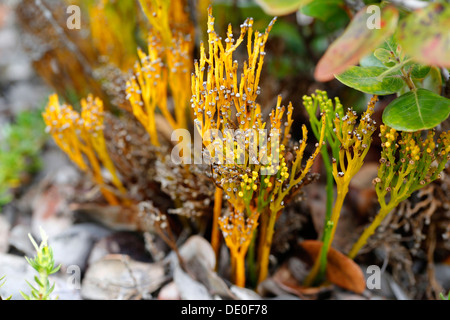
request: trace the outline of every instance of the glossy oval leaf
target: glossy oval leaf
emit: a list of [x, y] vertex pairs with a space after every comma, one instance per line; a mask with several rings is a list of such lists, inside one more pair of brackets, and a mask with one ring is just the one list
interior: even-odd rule
[[411, 71], [411, 77], [414, 79], [423, 79], [427, 76], [431, 69], [431, 68], [432, 67], [419, 64], [413, 64]]
[[398, 33], [398, 41], [401, 45], [404, 52], [420, 63], [450, 68], [450, 4], [446, 3], [430, 3], [427, 7], [415, 11], [400, 23]]
[[359, 61], [359, 65], [362, 67], [380, 67], [385, 68], [384, 64], [377, 58], [375, 57], [374, 52], [371, 53], [365, 56]]
[[383, 116], [383, 122], [387, 125], [399, 131], [416, 131], [434, 128], [442, 122], [447, 119], [450, 113], [450, 100], [428, 90], [420, 88], [406, 93], [391, 102], [384, 111]]
[[379, 46], [381, 42], [393, 34], [397, 25], [399, 15], [397, 9], [391, 6], [387, 6], [381, 10], [379, 28], [373, 26], [370, 22], [373, 21], [374, 15], [373, 11], [368, 10], [369, 6], [360, 10], [354, 17], [350, 24], [345, 31], [328, 49], [318, 63], [315, 72], [315, 77], [317, 81], [328, 81], [333, 79], [335, 74], [339, 74], [343, 72], [351, 66], [357, 64], [359, 60]]
[[440, 94], [442, 90], [442, 79], [440, 70], [436, 67], [432, 67], [430, 71], [423, 81], [422, 80], [422, 85], [424, 89], [427, 89], [438, 94]]
[[375, 52], [379, 49], [384, 49], [395, 56], [395, 51], [397, 47], [397, 43], [393, 35], [392, 37], [385, 39], [378, 47], [378, 48], [369, 54], [361, 58], [359, 62], [360, 66], [365, 67], [371, 66], [375, 66], [386, 67], [385, 64], [376, 57]]
[[296, 11], [301, 7], [308, 4], [314, 0], [255, 0], [267, 14], [277, 16], [287, 15]]
[[384, 63], [386, 63], [391, 62], [392, 56], [389, 50], [383, 48], [379, 48], [374, 51], [374, 56], [379, 60]]
[[381, 79], [377, 78], [383, 73], [386, 72], [389, 68], [381, 67], [361, 67], [353, 66], [336, 77], [339, 81], [348, 86], [355, 89], [369, 94], [386, 95], [395, 93], [401, 89], [404, 84], [403, 80], [400, 77], [400, 73], [396, 72], [385, 76]]
[[336, 12], [345, 10], [341, 7], [344, 0], [315, 0], [310, 3], [306, 5], [301, 8], [301, 12], [306, 15], [325, 21], [329, 19], [334, 16]]

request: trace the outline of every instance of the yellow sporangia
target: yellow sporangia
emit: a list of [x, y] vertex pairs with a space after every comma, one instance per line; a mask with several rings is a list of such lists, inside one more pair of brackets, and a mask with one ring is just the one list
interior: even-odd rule
[[[188, 16], [184, 10], [183, 1], [178, 1], [140, 0], [141, 4], [151, 24], [148, 40], [148, 55], [142, 49], [138, 50], [139, 61], [135, 64], [134, 74], [126, 84], [127, 99], [131, 102], [133, 113], [150, 135], [151, 143], [156, 146], [160, 145], [157, 134], [155, 113], [160, 112], [173, 129], [187, 128], [187, 120], [190, 116], [188, 110], [190, 95], [190, 75], [192, 68], [192, 59], [193, 43], [192, 39], [193, 29]], [[172, 96], [173, 105], [169, 103]]]
[[44, 120], [46, 124], [46, 131], [50, 133], [56, 143], [82, 171], [93, 173], [92, 174], [94, 182], [99, 186], [102, 193], [108, 202], [113, 205], [119, 205], [120, 201], [111, 189], [105, 182], [101, 171], [103, 166], [111, 175], [113, 184], [117, 189], [124, 204], [127, 204], [126, 195], [126, 190], [123, 186], [118, 176], [115, 168], [108, 154], [105, 140], [103, 132], [103, 104], [101, 100], [90, 95], [81, 101], [82, 110], [81, 115], [72, 108], [72, 106], [66, 104], [60, 105], [58, 97], [55, 93], [49, 97], [49, 101], [43, 115]]
[[[291, 153], [286, 147], [291, 134], [293, 105], [281, 106], [281, 97], [278, 97], [276, 108], [272, 109], [268, 123], [262, 119], [261, 107], [256, 101], [261, 89], [259, 85], [265, 54], [265, 46], [271, 29], [275, 20], [271, 22], [265, 32], [261, 33], [253, 30], [253, 19], [248, 19], [241, 25], [240, 36], [235, 40], [230, 24], [224, 41], [214, 30], [214, 18], [210, 7], [208, 19], [208, 43], [200, 45], [200, 58], [195, 64], [191, 82], [192, 92], [191, 107], [193, 111], [195, 128], [203, 138], [203, 156], [211, 162], [212, 176], [218, 188], [222, 189], [226, 199], [231, 207], [231, 218], [219, 218], [220, 210], [215, 211], [214, 223], [219, 225], [232, 256], [234, 280], [237, 285], [245, 286], [244, 259], [252, 239], [257, 236], [253, 231], [245, 236], [242, 232], [246, 230], [242, 221], [249, 221], [255, 230], [259, 216], [259, 242], [258, 247], [259, 281], [264, 280], [267, 275], [269, 256], [275, 224], [285, 205], [284, 200], [297, 191], [308, 181], [307, 176], [323, 142], [324, 128], [314, 152], [302, 167], [302, 162], [307, 141], [307, 133], [306, 126], [302, 126], [303, 138]], [[238, 61], [233, 60], [233, 54], [239, 46], [246, 43], [248, 57], [239, 73]], [[212, 240], [218, 235], [212, 234]]]

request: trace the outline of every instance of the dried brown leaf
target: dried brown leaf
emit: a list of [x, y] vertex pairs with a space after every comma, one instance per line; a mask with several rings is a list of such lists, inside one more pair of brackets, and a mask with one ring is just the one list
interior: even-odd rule
[[[328, 260], [326, 276], [330, 282], [344, 289], [358, 293], [361, 293], [365, 291], [366, 285], [364, 275], [360, 267], [352, 260], [340, 252], [332, 248], [330, 248], [328, 255]], [[310, 255], [314, 262], [319, 254], [322, 246], [322, 242], [315, 240], [306, 240], [299, 245]]]

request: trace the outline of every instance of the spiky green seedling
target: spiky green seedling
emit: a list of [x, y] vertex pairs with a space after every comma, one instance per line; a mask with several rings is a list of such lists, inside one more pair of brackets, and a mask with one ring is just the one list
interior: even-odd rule
[[27, 282], [31, 289], [31, 293], [28, 295], [20, 291], [25, 300], [51, 300], [50, 296], [55, 287], [55, 284], [51, 285], [49, 279], [49, 275], [59, 272], [60, 266], [59, 264], [56, 268], [52, 248], [47, 245], [48, 237], [43, 229], [40, 227], [41, 242], [39, 246], [31, 235], [29, 233], [29, 237], [36, 251], [36, 255], [34, 259], [26, 257], [25, 258], [30, 265], [38, 272], [39, 277], [35, 275], [34, 279], [37, 285], [37, 288], [27, 281]]
[[[6, 280], [5, 281], [5, 276], [4, 276], [0, 278], [0, 288], [5, 284]], [[5, 299], [6, 300], [10, 300], [12, 296], [9, 296], [9, 297]], [[0, 301], [3, 300], [4, 300], [1, 296], [0, 297]]]

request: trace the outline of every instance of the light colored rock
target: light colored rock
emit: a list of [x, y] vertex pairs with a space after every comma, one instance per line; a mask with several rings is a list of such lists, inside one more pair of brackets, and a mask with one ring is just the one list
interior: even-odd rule
[[[81, 300], [81, 286], [77, 285], [77, 283], [81, 282], [81, 279], [78, 279], [79, 274], [59, 273], [51, 276], [50, 279], [51, 283], [55, 283], [55, 288], [51, 296], [61, 300]], [[77, 276], [76, 280], [72, 279]]]
[[80, 173], [70, 161], [66, 154], [61, 151], [54, 142], [51, 140], [47, 143], [50, 149], [44, 153], [42, 161], [43, 166], [39, 174], [42, 178], [46, 178], [50, 180], [50, 183], [60, 186], [70, 185], [74, 186], [78, 183], [81, 177]]
[[28, 236], [29, 233], [31, 233], [31, 229], [29, 226], [22, 224], [18, 224], [11, 230], [9, 240], [9, 244], [18, 250], [22, 252], [27, 256], [31, 256], [35, 254], [35, 250]]
[[9, 244], [8, 239], [10, 232], [10, 227], [11, 227], [9, 222], [1, 213], [0, 215], [0, 253], [5, 253], [7, 252], [9, 248]]
[[267, 279], [260, 283], [257, 288], [257, 293], [264, 297], [267, 296], [279, 296], [288, 295], [288, 293], [279, 287], [275, 281], [271, 278], [267, 278]]
[[[23, 63], [25, 62], [24, 58], [21, 62], [14, 61], [6, 68], [5, 72], [4, 77], [11, 82], [24, 81], [26, 81], [32, 77], [33, 73], [33, 71], [31, 67], [28, 63]], [[25, 100], [22, 95], [22, 101], [32, 102], [31, 100], [27, 99]], [[17, 95], [15, 94], [14, 94], [13, 98]], [[21, 93], [24, 94], [24, 92]], [[35, 100], [34, 103], [36, 102]]]
[[163, 287], [160, 291], [158, 295], [158, 300], [180, 300], [181, 298], [180, 293], [174, 281], [171, 282]]
[[[201, 299], [208, 299], [214, 297], [218, 297], [226, 299], [237, 299], [223, 279], [214, 271], [216, 261], [214, 252], [209, 242], [202, 237], [198, 236], [192, 236], [180, 247], [179, 251], [184, 263], [187, 273], [181, 269], [176, 256], [172, 254], [172, 270], [174, 270], [174, 279], [176, 272], [179, 278], [175, 281], [180, 292], [183, 291], [182, 298], [200, 295]], [[191, 282], [193, 287], [186, 288]], [[208, 294], [203, 293], [203, 289], [206, 289]]]
[[447, 291], [450, 290], [450, 265], [444, 264], [436, 264], [435, 267], [435, 275], [436, 279], [441, 286]]
[[214, 251], [211, 246], [209, 242], [205, 239], [203, 237], [194, 235], [189, 238], [180, 248], [179, 251], [184, 260], [188, 261], [195, 257], [197, 259], [203, 264], [206, 268], [211, 270], [215, 268], [216, 260]]
[[[391, 284], [395, 282], [393, 278], [387, 271], [381, 273], [380, 282], [380, 289], [367, 289], [366, 291], [370, 296], [371, 297], [377, 297], [375, 296], [381, 297], [385, 299], [397, 299], [394, 291]], [[366, 283], [368, 279], [372, 274], [372, 273], [366, 271], [368, 267], [368, 266], [364, 265], [360, 265], [361, 268], [364, 272], [363, 273], [365, 277]]]
[[7, 297], [11, 295], [13, 300], [21, 300], [23, 299], [20, 293], [20, 291], [27, 293], [29, 293], [29, 287], [25, 280], [32, 281], [35, 274], [34, 268], [30, 267], [24, 258], [16, 255], [4, 254], [0, 253], [0, 277], [5, 276], [5, 282], [4, 286], [0, 290], [0, 295], [3, 297]]
[[55, 236], [49, 238], [49, 245], [52, 247], [56, 264], [61, 264], [63, 272], [70, 266], [78, 266], [83, 271], [85, 270], [90, 252], [95, 242], [109, 235], [111, 231], [96, 224], [90, 223], [84, 223], [78, 224], [72, 226]]
[[158, 289], [166, 279], [163, 265], [159, 263], [145, 263], [132, 260], [126, 255], [110, 255], [98, 261], [88, 268], [82, 282], [81, 294], [84, 299], [95, 300], [122, 300], [148, 298], [151, 293]]
[[207, 289], [204, 285], [199, 282], [194, 280], [179, 267], [176, 267], [174, 271], [174, 281], [177, 287], [181, 297], [184, 300], [212, 300], [213, 298], [209, 293]]
[[246, 288], [242, 288], [234, 285], [232, 285], [230, 289], [233, 294], [235, 295], [237, 299], [242, 300], [258, 300], [262, 299], [261, 296], [252, 290]]

